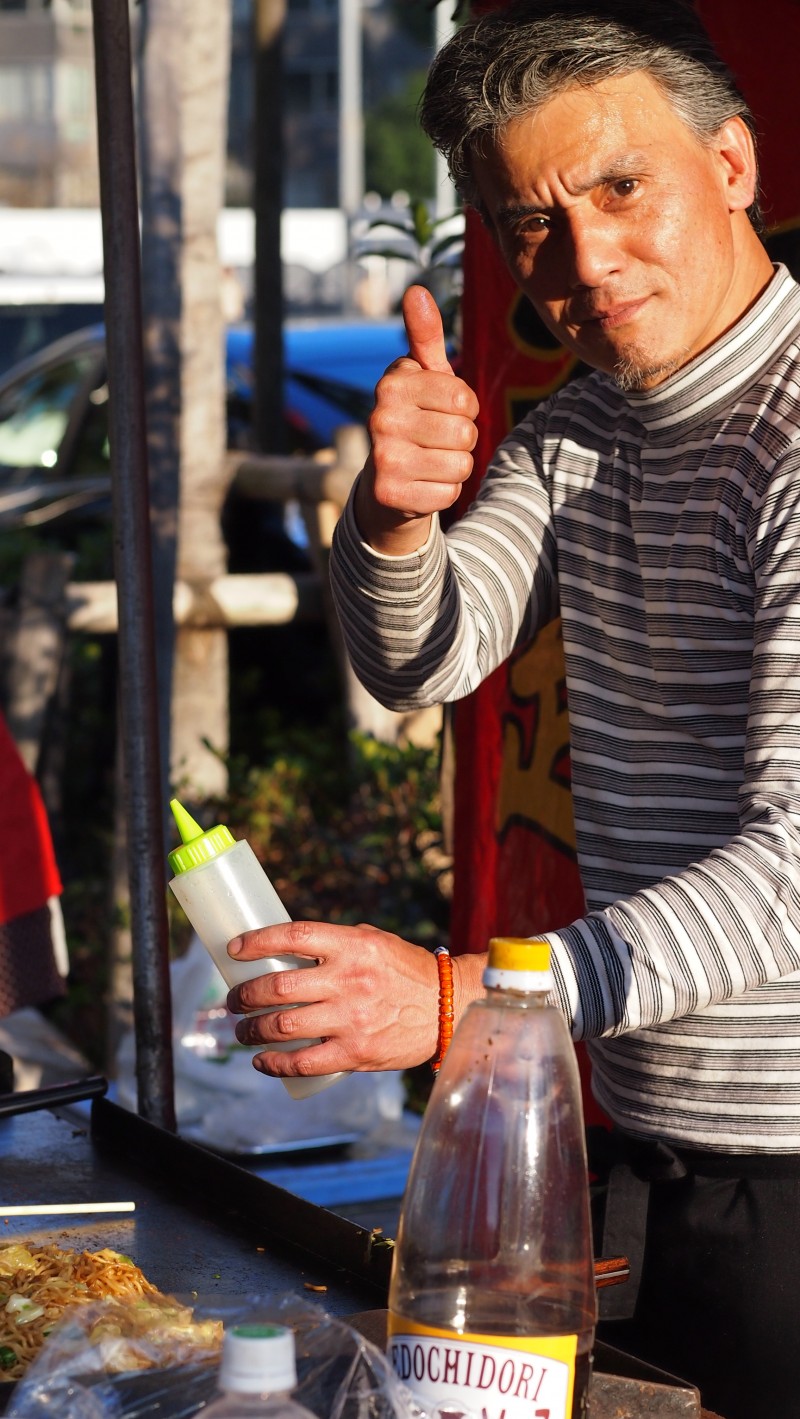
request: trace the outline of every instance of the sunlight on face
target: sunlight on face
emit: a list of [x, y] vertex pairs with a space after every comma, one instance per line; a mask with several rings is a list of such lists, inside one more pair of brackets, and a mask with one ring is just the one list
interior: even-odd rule
[[708, 144], [701, 143], [678, 116], [656, 83], [642, 71], [589, 86], [571, 86], [534, 113], [508, 124], [491, 150], [474, 160], [474, 173], [486, 215], [511, 273], [556, 337], [590, 364], [614, 374], [628, 388], [650, 388], [685, 363], [733, 323], [769, 280], [773, 270], [746, 216], [756, 180], [750, 136], [740, 118], [731, 119]]

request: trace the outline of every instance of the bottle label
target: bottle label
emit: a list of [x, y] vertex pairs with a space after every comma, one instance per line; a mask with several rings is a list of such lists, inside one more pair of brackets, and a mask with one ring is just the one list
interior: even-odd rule
[[388, 1352], [397, 1375], [423, 1402], [427, 1401], [453, 1419], [468, 1413], [482, 1419], [571, 1419], [577, 1345], [577, 1334], [541, 1337], [498, 1336], [459, 1332], [425, 1326], [390, 1312], [388, 1322]]

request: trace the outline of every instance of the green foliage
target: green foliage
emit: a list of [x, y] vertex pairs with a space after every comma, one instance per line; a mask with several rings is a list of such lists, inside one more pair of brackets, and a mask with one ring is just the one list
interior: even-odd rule
[[228, 822], [235, 837], [247, 837], [293, 917], [347, 923], [368, 922], [423, 945], [435, 943], [447, 935], [447, 873], [430, 868], [441, 838], [437, 750], [386, 745], [364, 735], [350, 734], [344, 751], [336, 728], [293, 728], [275, 721], [258, 766], [241, 759], [230, 763], [230, 790], [224, 802], [209, 806], [206, 816]]
[[[462, 263], [464, 243], [464, 223], [462, 214], [454, 213], [436, 219], [432, 214], [430, 203], [414, 197], [406, 209], [393, 216], [383, 214], [370, 224], [368, 236], [364, 240], [364, 250], [388, 258], [397, 258], [415, 261], [417, 268], [415, 280], [426, 285], [439, 306], [446, 335], [452, 339], [456, 334], [460, 309], [463, 280]], [[399, 233], [400, 239], [393, 237], [394, 232]]]
[[365, 186], [388, 200], [398, 189], [427, 196], [433, 194], [435, 187], [435, 151], [417, 123], [417, 106], [425, 83], [425, 70], [416, 70], [409, 75], [403, 88], [396, 93], [389, 94], [365, 114]]

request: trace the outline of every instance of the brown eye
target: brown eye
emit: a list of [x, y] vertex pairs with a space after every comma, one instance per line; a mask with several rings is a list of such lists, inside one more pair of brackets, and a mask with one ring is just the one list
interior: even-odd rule
[[546, 234], [550, 228], [550, 221], [545, 215], [533, 215], [528, 218], [520, 231], [520, 236], [524, 238], [538, 238]]

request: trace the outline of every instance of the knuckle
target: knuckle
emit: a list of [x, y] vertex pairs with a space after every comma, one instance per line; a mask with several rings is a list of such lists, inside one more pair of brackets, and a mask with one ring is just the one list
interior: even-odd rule
[[303, 920], [296, 920], [287, 924], [289, 940], [291, 944], [299, 946], [305, 946], [311, 940], [313, 933], [313, 924]]
[[287, 997], [290, 993], [290, 989], [288, 988], [287, 975], [286, 971], [280, 971], [275, 973], [272, 982], [274, 996], [281, 998]]
[[385, 403], [379, 401], [375, 405], [369, 416], [367, 423], [368, 432], [373, 442], [383, 438], [387, 435], [390, 422], [390, 415]]
[[378, 382], [375, 389], [376, 408], [382, 404], [392, 404], [404, 397], [403, 392], [407, 382], [409, 371], [414, 371], [417, 367], [406, 358], [401, 357], [390, 366]]
[[454, 412], [465, 415], [468, 419], [473, 420], [478, 412], [478, 404], [475, 394], [465, 382], [459, 380], [454, 383], [452, 394], [452, 405]]
[[289, 1013], [284, 1011], [278, 1011], [272, 1017], [274, 1029], [281, 1036], [290, 1037], [297, 1033], [297, 1024], [296, 1017]]
[[351, 1026], [359, 1043], [363, 1038], [371, 1020], [371, 1012], [369, 1006], [362, 1000], [355, 1001], [351, 1008]]
[[289, 968], [275, 973], [272, 979], [274, 995], [283, 1000], [289, 999], [296, 994], [299, 985], [296, 974]]
[[459, 485], [463, 482], [470, 476], [473, 466], [474, 461], [470, 452], [453, 454], [450, 462], [449, 469], [455, 482]]
[[471, 419], [463, 419], [458, 426], [458, 440], [459, 446], [467, 450], [471, 450], [474, 445], [477, 435], [477, 430]]
[[350, 1067], [357, 1069], [369, 1063], [369, 1054], [363, 1039], [360, 1037], [353, 1041], [349, 1053]]

